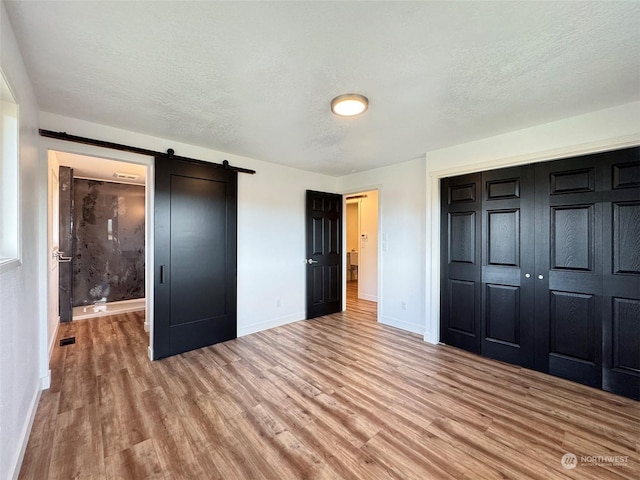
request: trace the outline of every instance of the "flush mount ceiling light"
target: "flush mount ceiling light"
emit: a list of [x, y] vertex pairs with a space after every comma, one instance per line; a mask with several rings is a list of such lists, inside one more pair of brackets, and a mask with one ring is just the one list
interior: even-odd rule
[[334, 98], [331, 102], [331, 111], [335, 114], [341, 116], [354, 116], [365, 112], [368, 107], [368, 99], [364, 96], [359, 94], [355, 94], [345, 94]]

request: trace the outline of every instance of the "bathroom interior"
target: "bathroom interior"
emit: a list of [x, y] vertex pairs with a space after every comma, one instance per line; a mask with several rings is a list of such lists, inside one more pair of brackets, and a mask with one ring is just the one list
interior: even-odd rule
[[56, 152], [55, 158], [58, 164], [59, 198], [58, 209], [58, 243], [61, 254], [59, 260], [59, 309], [61, 322], [81, 320], [103, 316], [145, 310], [145, 167], [139, 165], [60, 152]]

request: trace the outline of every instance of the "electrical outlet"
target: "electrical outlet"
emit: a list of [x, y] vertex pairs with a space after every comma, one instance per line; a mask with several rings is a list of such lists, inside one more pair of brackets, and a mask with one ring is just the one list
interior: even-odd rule
[[276, 307], [281, 307], [281, 299], [277, 299], [276, 302]]
[[406, 303], [407, 302], [403, 301], [401, 303], [401, 308], [402, 310], [406, 310]]

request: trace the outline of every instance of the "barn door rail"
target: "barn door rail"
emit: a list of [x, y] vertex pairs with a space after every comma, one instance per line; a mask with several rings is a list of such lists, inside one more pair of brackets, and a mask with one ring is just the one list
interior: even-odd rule
[[59, 132], [43, 129], [39, 129], [39, 134], [44, 137], [105, 148], [128, 152], [147, 156], [160, 157], [195, 163], [205, 164], [217, 168], [221, 168], [238, 172], [238, 173], [255, 174], [255, 170], [232, 166], [226, 159], [220, 164], [182, 156], [175, 155], [175, 151], [170, 148], [166, 152], [162, 152], [101, 140], [67, 134], [66, 132]]

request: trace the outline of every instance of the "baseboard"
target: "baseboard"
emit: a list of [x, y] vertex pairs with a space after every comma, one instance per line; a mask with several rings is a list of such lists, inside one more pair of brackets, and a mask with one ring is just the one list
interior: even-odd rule
[[237, 334], [240, 337], [261, 331], [284, 325], [305, 319], [305, 313], [302, 312], [281, 317], [271, 320], [257, 323], [245, 326], [239, 328]]
[[441, 342], [431, 334], [429, 334], [425, 333], [423, 339], [426, 342], [435, 345], [437, 345]]
[[380, 323], [397, 328], [422, 335], [424, 335], [424, 326], [390, 317], [380, 315], [378, 321]]
[[28, 419], [22, 431], [18, 443], [19, 447], [18, 455], [13, 465], [13, 472], [9, 478], [13, 480], [17, 480], [19, 476], [26, 449], [38, 406], [42, 391], [44, 387], [42, 383], [44, 379], [40, 379], [40, 381], [30, 404], [28, 414]]
[[378, 299], [377, 295], [364, 294], [360, 294], [359, 292], [358, 297], [360, 299], [361, 299], [378, 303]]
[[51, 359], [56, 342], [58, 336], [58, 332], [60, 324], [59, 318], [58, 316], [58, 321], [56, 324], [55, 330], [50, 340], [48, 354], [49, 352], [49, 360], [52, 360]]

